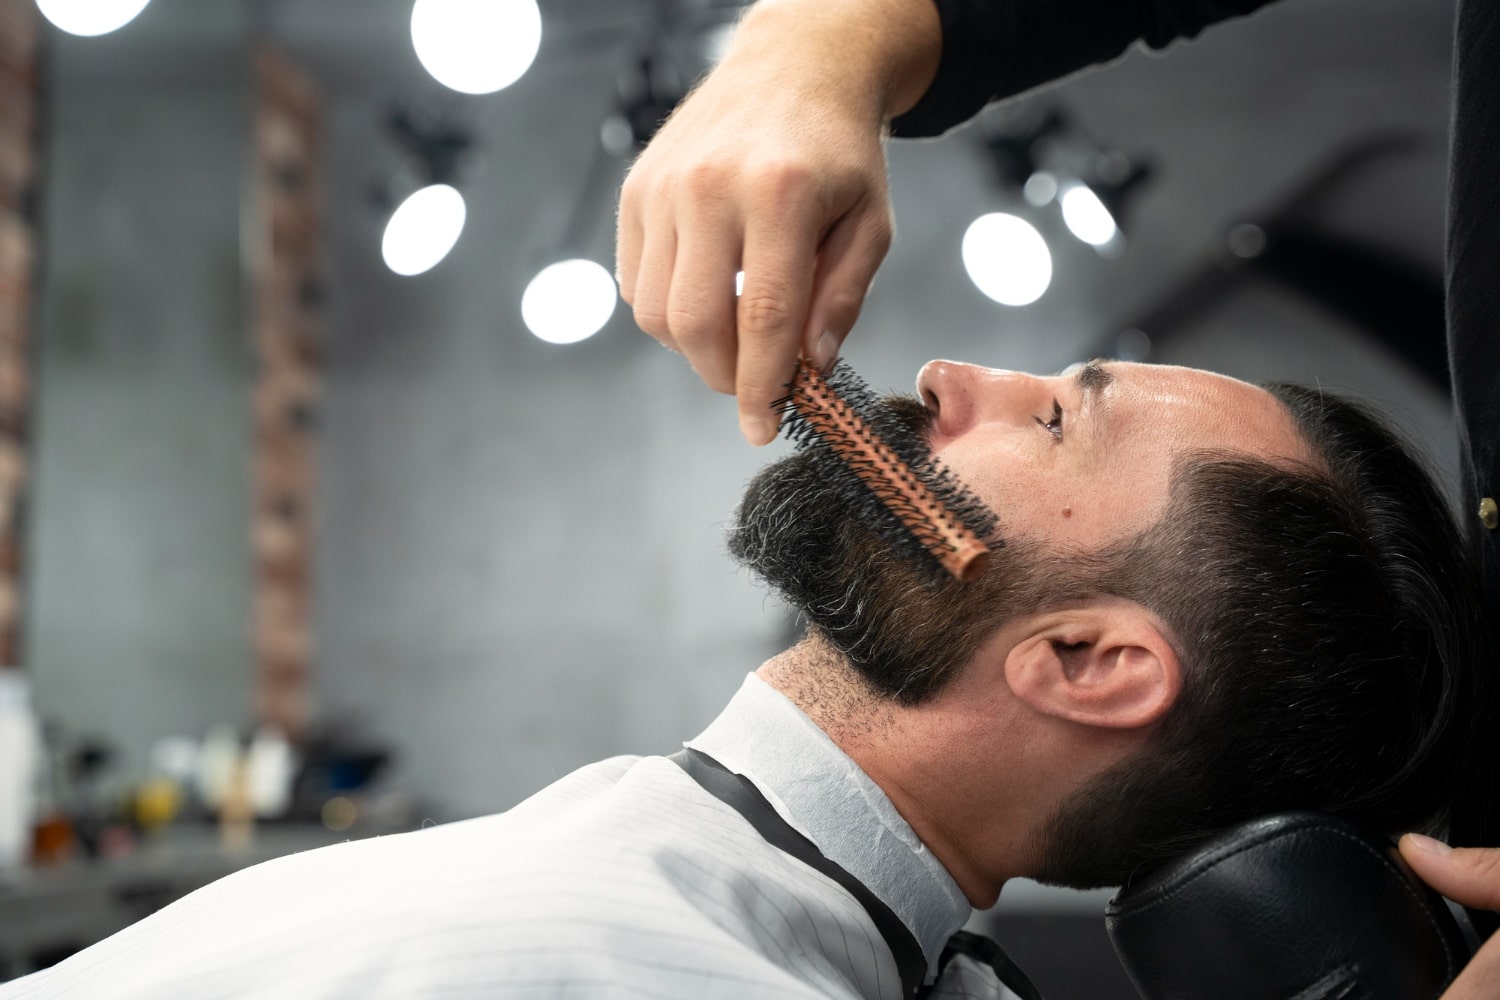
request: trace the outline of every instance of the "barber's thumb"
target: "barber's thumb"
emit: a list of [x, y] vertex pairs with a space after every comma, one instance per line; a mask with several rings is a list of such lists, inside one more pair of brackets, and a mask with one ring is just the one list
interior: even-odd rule
[[1406, 834], [1399, 843], [1401, 855], [1420, 878], [1433, 889], [1457, 903], [1474, 908], [1500, 910], [1500, 848], [1453, 848], [1441, 842], [1419, 834]]

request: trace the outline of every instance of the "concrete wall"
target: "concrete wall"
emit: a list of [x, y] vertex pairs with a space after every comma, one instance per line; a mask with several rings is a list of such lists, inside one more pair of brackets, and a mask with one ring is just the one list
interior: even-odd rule
[[[537, 67], [512, 89], [485, 99], [448, 96], [422, 74], [403, 37], [402, 2], [376, 3], [350, 39], [390, 48], [381, 60], [307, 36], [294, 48], [326, 88], [329, 263], [315, 585], [314, 708], [398, 749], [396, 783], [419, 794], [435, 817], [502, 809], [568, 769], [610, 753], [665, 751], [706, 723], [744, 675], [788, 637], [788, 615], [733, 568], [722, 549], [722, 529], [745, 481], [781, 447], [757, 453], [739, 441], [732, 403], [704, 391], [680, 360], [638, 333], [623, 309], [597, 338], [565, 348], [540, 343], [522, 328], [517, 304], [527, 279], [559, 252], [628, 35], [547, 33]], [[158, 68], [136, 88], [121, 87], [82, 41], [61, 48], [54, 132], [33, 544], [32, 650], [43, 707], [139, 749], [157, 736], [249, 714], [248, 386], [235, 241], [245, 120], [229, 52], [162, 41], [131, 57]], [[1010, 311], [983, 299], [964, 276], [957, 251], [965, 225], [979, 212], [1016, 207], [995, 191], [969, 134], [892, 150], [900, 236], [847, 353], [873, 384], [908, 387], [921, 361], [940, 355], [1040, 370], [1071, 363], [1216, 248], [1226, 224], [1283, 195], [1350, 136], [1375, 127], [1418, 128], [1442, 141], [1448, 14], [1401, 0], [1329, 0], [1280, 6], [1164, 58], [1140, 58], [1055, 91], [1093, 131], [1160, 156], [1165, 172], [1138, 206], [1126, 256], [1107, 262], [1042, 221], [1056, 256], [1057, 284], [1036, 307]], [[1229, 301], [1168, 357], [1255, 377], [1291, 374], [1359, 387], [1407, 412], [1433, 449], [1453, 453], [1445, 403], [1325, 314], [1263, 288]], [[462, 180], [471, 213], [454, 255], [426, 276], [398, 279], [379, 260], [381, 218], [367, 192], [395, 163], [379, 117], [395, 98], [471, 123], [483, 154]], [[1431, 228], [1402, 228], [1403, 239], [1436, 264], [1441, 176], [1412, 195]], [[238, 5], [156, 0], [142, 17], [186, 23]], [[277, 7], [284, 26], [320, 15], [341, 42], [341, 7], [300, 0]], [[589, 252], [609, 263], [609, 198], [596, 203]]]
[[[239, 243], [241, 168], [247, 136], [244, 77], [235, 57], [174, 77], [153, 53], [127, 58], [115, 39], [68, 39], [49, 29], [53, 57], [45, 209], [45, 257], [40, 311], [29, 581], [28, 662], [34, 673], [40, 712], [61, 720], [70, 732], [102, 735], [125, 750], [127, 770], [139, 772], [151, 742], [165, 734], [200, 733], [213, 722], [245, 723], [250, 703], [248, 505], [249, 356], [243, 330]], [[174, 5], [160, 2], [147, 11], [160, 20]], [[237, 20], [226, 15], [216, 31], [238, 30]], [[141, 31], [153, 31], [153, 20], [143, 15]]]

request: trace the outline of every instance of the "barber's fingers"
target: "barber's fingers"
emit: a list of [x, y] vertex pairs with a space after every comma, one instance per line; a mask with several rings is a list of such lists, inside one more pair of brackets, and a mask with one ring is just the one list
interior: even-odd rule
[[1424, 882], [1446, 897], [1465, 906], [1481, 909], [1500, 910], [1500, 848], [1451, 848], [1434, 839], [1414, 834], [1408, 834], [1400, 840], [1401, 855]]
[[634, 294], [644, 235], [641, 204], [643, 197], [639, 185], [632, 175], [626, 181], [621, 190], [616, 222], [615, 278], [622, 298], [627, 304], [634, 305]]
[[810, 307], [803, 352], [818, 367], [826, 370], [838, 353], [840, 346], [858, 319], [864, 299], [891, 244], [894, 232], [888, 201], [883, 197], [871, 197], [851, 211], [832, 228], [819, 250], [817, 277]]
[[715, 391], [728, 394], [735, 393], [738, 340], [735, 328], [735, 276], [740, 264], [741, 239], [739, 222], [726, 202], [715, 192], [701, 191], [679, 227], [674, 267], [666, 309], [666, 322], [674, 343], [705, 383]]
[[637, 325], [645, 332], [671, 349], [678, 349], [668, 324], [668, 302], [677, 244], [676, 230], [667, 219], [667, 224], [658, 224], [647, 229], [643, 237], [641, 254], [635, 266], [633, 289], [627, 300], [632, 304]]
[[742, 434], [753, 445], [763, 445], [774, 439], [779, 425], [770, 405], [785, 394], [801, 349], [813, 281], [819, 232], [824, 222], [811, 186], [794, 177], [782, 178], [772, 175], [769, 183], [761, 183], [750, 202], [754, 207], [747, 219], [743, 253], [744, 285], [737, 307], [738, 355], [735, 378]]
[[[1421, 835], [1408, 834], [1400, 840], [1400, 853], [1418, 876], [1431, 887], [1455, 902], [1474, 908], [1500, 910], [1500, 848], [1451, 848], [1441, 842]], [[1491, 1000], [1500, 995], [1500, 934], [1496, 934], [1482, 947], [1439, 1000]]]

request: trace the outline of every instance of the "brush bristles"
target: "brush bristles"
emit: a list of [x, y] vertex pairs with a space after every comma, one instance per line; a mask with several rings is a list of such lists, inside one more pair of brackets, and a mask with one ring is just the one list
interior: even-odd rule
[[841, 359], [826, 377], [804, 359], [789, 386], [789, 394], [777, 404], [783, 415], [783, 430], [799, 449], [808, 450], [817, 461], [831, 463], [825, 470], [827, 479], [840, 480], [840, 467], [854, 474], [865, 487], [858, 500], [866, 519], [893, 544], [966, 583], [978, 578], [988, 565], [989, 548], [983, 540], [995, 533], [996, 516], [935, 459], [925, 441], [879, 407], [872, 391]]

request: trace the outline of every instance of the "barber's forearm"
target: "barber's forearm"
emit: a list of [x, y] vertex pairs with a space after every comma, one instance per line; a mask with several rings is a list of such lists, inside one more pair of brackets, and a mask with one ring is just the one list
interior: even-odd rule
[[914, 106], [931, 85], [942, 55], [941, 23], [933, 0], [760, 0], [749, 9], [741, 22], [730, 57], [786, 65], [789, 59], [797, 65], [804, 79], [813, 78], [830, 92], [863, 104], [870, 114], [885, 122]]
[[1194, 37], [1211, 24], [1253, 12], [1274, 0], [931, 0], [938, 12], [943, 45], [940, 65], [931, 86], [914, 107], [892, 124], [897, 135], [928, 136], [939, 134], [967, 120], [992, 101], [1019, 94], [1085, 68], [1114, 60], [1136, 41], [1160, 49], [1177, 39]]

